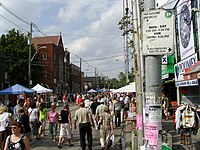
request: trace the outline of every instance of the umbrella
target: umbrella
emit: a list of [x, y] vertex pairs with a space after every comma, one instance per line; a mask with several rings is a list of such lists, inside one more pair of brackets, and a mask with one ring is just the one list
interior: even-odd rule
[[17, 84], [13, 86], [12, 86], [1, 91], [0, 90], [0, 95], [4, 95], [15, 94], [31, 94], [35, 92], [35, 90], [28, 88], [18, 84]]
[[44, 87], [39, 84], [38, 84], [32, 88], [34, 90], [38, 93], [49, 93], [54, 92], [52, 90]]
[[93, 89], [88, 90], [90, 91], [86, 91], [89, 93], [96, 93], [97, 91]]

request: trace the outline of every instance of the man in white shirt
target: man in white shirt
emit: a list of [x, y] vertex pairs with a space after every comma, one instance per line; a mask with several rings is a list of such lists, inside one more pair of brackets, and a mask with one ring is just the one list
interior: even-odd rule
[[17, 112], [21, 109], [23, 109], [24, 104], [24, 100], [23, 99], [19, 99], [18, 103], [14, 108], [13, 112], [13, 116], [14, 120], [19, 121], [20, 115], [19, 117], [19, 112]]

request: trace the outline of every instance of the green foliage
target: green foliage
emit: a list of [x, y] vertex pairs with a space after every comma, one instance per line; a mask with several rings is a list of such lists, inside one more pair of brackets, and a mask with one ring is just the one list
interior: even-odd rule
[[118, 76], [119, 80], [119, 86], [122, 87], [126, 85], [126, 75], [122, 72], [120, 72]]
[[[9, 30], [7, 34], [5, 34], [1, 35], [0, 40], [0, 51], [1, 51], [6, 55], [7, 59], [6, 71], [8, 74], [8, 80], [9, 80], [11, 85], [13, 85], [17, 83], [20, 84], [27, 86], [28, 84], [28, 64], [29, 48], [27, 44], [28, 36], [20, 31], [18, 30], [13, 29]], [[32, 48], [32, 53], [36, 52], [35, 51], [33, 45]]]

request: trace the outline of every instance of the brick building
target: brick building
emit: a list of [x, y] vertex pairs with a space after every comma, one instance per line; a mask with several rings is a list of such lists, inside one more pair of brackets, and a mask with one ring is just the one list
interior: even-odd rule
[[43, 77], [42, 82], [44, 83], [39, 83], [45, 85], [50, 88], [53, 89], [53, 92], [59, 95], [60, 95], [66, 92], [67, 89], [66, 88], [68, 84], [67, 81], [66, 71], [66, 67], [69, 66], [69, 53], [65, 52], [65, 51], [61, 35], [57, 36], [54, 36], [38, 37], [33, 38], [33, 43], [36, 49], [37, 53], [35, 57], [37, 57], [38, 61], [43, 67]]

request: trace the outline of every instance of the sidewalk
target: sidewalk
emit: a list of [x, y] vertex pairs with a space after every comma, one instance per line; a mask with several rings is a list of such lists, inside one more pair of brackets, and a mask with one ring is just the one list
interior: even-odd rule
[[177, 134], [175, 128], [174, 130], [174, 125], [172, 120], [167, 120], [169, 121], [164, 121], [162, 122], [162, 126], [163, 130], [169, 130], [169, 132], [172, 136], [172, 140], [173, 146], [172, 145], [173, 150], [199, 150], [200, 148], [200, 131], [199, 129], [197, 135], [193, 135], [192, 133], [192, 144], [190, 145], [186, 145], [180, 144], [180, 134]]

